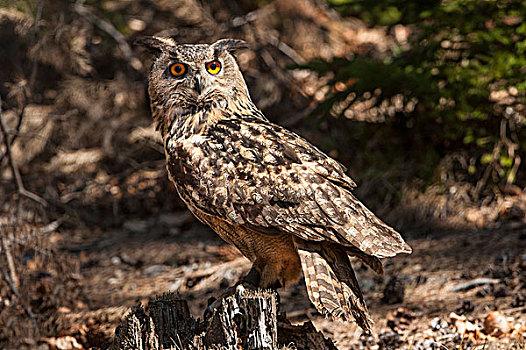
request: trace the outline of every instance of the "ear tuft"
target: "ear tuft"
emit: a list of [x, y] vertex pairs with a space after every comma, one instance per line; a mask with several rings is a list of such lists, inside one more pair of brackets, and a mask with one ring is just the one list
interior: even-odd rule
[[249, 47], [248, 43], [246, 41], [237, 39], [220, 39], [213, 44], [211, 45], [215, 48], [228, 51], [228, 52], [233, 53], [239, 50], [248, 49]]
[[158, 53], [165, 50], [170, 47], [174, 47], [177, 45], [174, 39], [169, 37], [144, 36], [138, 38], [134, 41], [134, 45], [142, 46], [148, 49], [153, 52]]

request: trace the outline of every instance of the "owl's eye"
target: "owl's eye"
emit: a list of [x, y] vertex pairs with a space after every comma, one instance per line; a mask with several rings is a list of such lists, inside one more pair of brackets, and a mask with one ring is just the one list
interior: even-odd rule
[[169, 71], [171, 75], [175, 77], [179, 77], [183, 75], [186, 71], [186, 68], [184, 64], [180, 63], [174, 63], [169, 67]]
[[217, 60], [216, 60], [206, 63], [206, 68], [209, 73], [213, 75], [214, 75], [218, 74], [221, 70], [221, 63]]

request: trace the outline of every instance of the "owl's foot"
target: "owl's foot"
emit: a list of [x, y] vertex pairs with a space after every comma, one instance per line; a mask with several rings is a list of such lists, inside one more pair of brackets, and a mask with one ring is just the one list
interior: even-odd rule
[[[237, 294], [242, 293], [246, 290], [251, 290], [256, 291], [261, 289], [261, 273], [257, 268], [253, 266], [247, 275], [237, 282], [234, 286], [224, 289], [221, 294], [218, 298], [211, 297], [208, 301], [208, 306], [205, 312], [205, 319], [208, 314], [216, 309], [221, 306], [222, 300], [233, 295]], [[277, 289], [282, 287], [282, 283], [278, 280], [273, 283], [267, 284], [264, 289], [271, 289], [276, 291]], [[279, 303], [279, 294], [277, 294], [278, 301]]]
[[257, 289], [259, 288], [276, 290], [283, 287], [283, 285], [279, 279], [276, 279], [273, 283], [263, 282], [261, 277], [261, 273], [254, 265], [249, 272], [241, 281], [236, 284], [236, 286], [240, 284], [247, 285], [251, 289]]
[[246, 276], [236, 283], [235, 288], [239, 285], [246, 285], [249, 289], [253, 289], [256, 290], [260, 284], [261, 280], [261, 275], [259, 271], [253, 266], [249, 272]]
[[260, 279], [260, 274], [253, 266], [248, 274], [237, 282], [234, 286], [226, 288], [222, 292], [219, 297], [215, 298], [214, 297], [210, 298], [208, 304], [209, 304], [208, 309], [214, 306], [218, 306], [215, 304], [220, 304], [221, 300], [235, 294], [240, 291], [239, 288], [247, 289], [257, 291]]

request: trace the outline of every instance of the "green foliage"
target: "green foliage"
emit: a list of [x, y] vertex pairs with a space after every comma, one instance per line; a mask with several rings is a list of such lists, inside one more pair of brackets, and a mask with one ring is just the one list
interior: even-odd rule
[[411, 102], [415, 107], [398, 109], [396, 116], [391, 118], [391, 127], [384, 136], [404, 138], [409, 141], [409, 151], [434, 155], [422, 158], [422, 164], [434, 168], [445, 154], [463, 150], [468, 152], [474, 161], [464, 169], [474, 181], [478, 180], [487, 167], [491, 167], [494, 181], [515, 182], [519, 164], [526, 152], [526, 137], [524, 125], [526, 110], [526, 1], [470, 1], [466, 0], [432, 1], [329, 0], [342, 14], [360, 16], [371, 24], [389, 25], [404, 24], [411, 34], [406, 42], [397, 42], [390, 55], [381, 59], [362, 57], [312, 62], [305, 67], [332, 76], [330, 94], [317, 112], [342, 116], [358, 102], [374, 98], [375, 107], [400, 95], [407, 107]]
[[436, 7], [440, 5], [440, 0], [403, 0], [399, 1], [389, 0], [371, 0], [367, 1], [355, 0], [328, 0], [328, 2], [340, 11], [344, 15], [352, 15], [360, 18], [369, 24], [388, 25], [399, 23], [407, 24], [408, 23], [413, 23], [428, 16]]

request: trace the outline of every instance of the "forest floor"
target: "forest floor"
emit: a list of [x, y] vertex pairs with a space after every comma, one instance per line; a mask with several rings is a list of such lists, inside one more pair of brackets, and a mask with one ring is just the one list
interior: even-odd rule
[[[291, 288], [280, 291], [280, 308], [295, 325], [310, 320], [324, 335], [333, 339], [339, 350], [350, 349], [524, 349], [526, 330], [526, 227], [524, 223], [517, 222], [495, 229], [481, 229], [465, 231], [443, 231], [407, 239], [414, 253], [385, 260], [385, 276], [376, 276], [357, 261], [354, 265], [375, 324], [372, 336], [364, 336], [357, 326], [327, 319], [320, 315], [309, 302], [303, 280]], [[57, 312], [47, 320], [48, 336], [39, 341], [43, 349], [74, 345], [80, 348], [100, 347], [112, 338], [115, 327], [130, 308], [168, 291], [178, 292], [189, 304], [194, 317], [202, 316], [209, 298], [220, 295], [224, 288], [232, 285], [249, 270], [250, 264], [235, 248], [226, 244], [208, 228], [199, 224], [186, 210], [153, 218], [128, 222], [120, 230], [100, 231], [97, 235], [80, 230], [54, 234], [51, 238], [71, 261], [80, 260], [80, 267], [74, 275], [74, 287], [54, 297], [51, 276], [36, 280], [40, 292], [48, 290], [47, 303], [55, 303]], [[65, 300], [77, 300], [67, 306]]]

